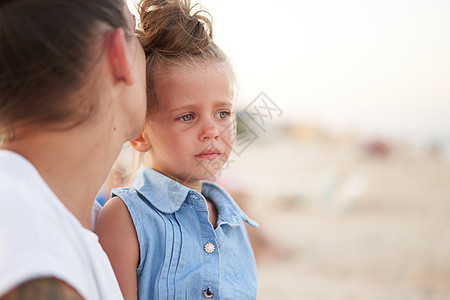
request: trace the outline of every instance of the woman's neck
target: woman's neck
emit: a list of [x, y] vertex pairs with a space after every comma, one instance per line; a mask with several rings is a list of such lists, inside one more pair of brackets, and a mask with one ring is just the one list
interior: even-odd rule
[[91, 209], [96, 195], [107, 175], [118, 153], [107, 153], [108, 147], [99, 143], [93, 143], [89, 133], [85, 133], [76, 129], [63, 131], [41, 131], [26, 135], [6, 144], [2, 148], [13, 151], [21, 155], [31, 162], [44, 180], [60, 200], [75, 216], [85, 228], [90, 229], [91, 225]]

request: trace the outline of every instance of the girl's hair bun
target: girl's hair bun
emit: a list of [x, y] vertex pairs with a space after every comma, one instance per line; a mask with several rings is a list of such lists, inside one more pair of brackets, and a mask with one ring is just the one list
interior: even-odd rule
[[143, 0], [139, 2], [140, 25], [137, 34], [148, 57], [150, 53], [158, 54], [164, 57], [177, 56], [188, 56], [201, 54], [209, 48], [212, 42], [212, 28], [209, 14], [205, 11], [197, 8], [198, 4], [191, 7], [189, 0]]

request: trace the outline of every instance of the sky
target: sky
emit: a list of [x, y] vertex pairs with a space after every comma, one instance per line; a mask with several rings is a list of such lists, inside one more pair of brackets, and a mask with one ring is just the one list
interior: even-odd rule
[[240, 82], [240, 103], [249, 103], [262, 91], [284, 111], [281, 120], [322, 126], [338, 130], [356, 130], [367, 133], [415, 140], [436, 139], [450, 143], [450, 1], [446, 0], [334, 0], [295, 1], [235, 0], [222, 1], [214, 0], [201, 0], [201, 4], [212, 16], [215, 42], [230, 56]]

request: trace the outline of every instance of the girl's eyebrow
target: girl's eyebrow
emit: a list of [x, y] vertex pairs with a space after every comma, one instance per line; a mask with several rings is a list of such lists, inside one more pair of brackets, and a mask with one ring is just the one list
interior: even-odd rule
[[[182, 110], [191, 110], [197, 107], [199, 105], [194, 103], [195, 104], [188, 104], [178, 107], [171, 109], [170, 112], [174, 112]], [[230, 101], [220, 101], [216, 103], [215, 102], [215, 106], [232, 106], [232, 102]]]
[[232, 106], [232, 102], [230, 101], [218, 101], [220, 102], [216, 103], [216, 106]]
[[170, 110], [170, 112], [175, 112], [181, 110], [191, 110], [197, 106], [194, 104], [188, 104], [183, 106], [177, 107], [175, 108]]

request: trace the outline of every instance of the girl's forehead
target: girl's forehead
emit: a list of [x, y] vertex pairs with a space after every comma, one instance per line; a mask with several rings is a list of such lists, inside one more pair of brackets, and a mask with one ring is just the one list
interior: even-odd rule
[[223, 72], [229, 74], [228, 69], [232, 70], [231, 65], [227, 62], [223, 62], [213, 58], [189, 57], [179, 57], [181, 58], [167, 59], [162, 59], [156, 66], [156, 72], [160, 75], [176, 75], [184, 73], [189, 73], [195, 70], [205, 72]]
[[216, 61], [209, 61], [191, 61], [182, 63], [178, 61], [159, 65], [157, 70], [153, 71], [153, 84], [157, 97], [157, 102], [158, 110], [171, 110], [175, 107], [182, 105], [188, 100], [191, 102], [199, 102], [193, 100], [208, 101], [203, 104], [210, 103], [217, 107], [219, 102], [226, 103], [233, 107], [234, 99], [234, 82], [227, 69], [227, 65]]
[[156, 82], [159, 106], [160, 108], [172, 110], [172, 109], [184, 106], [203, 106], [207, 105], [220, 106], [232, 106], [232, 94], [230, 91], [229, 81], [225, 73], [216, 71], [207, 72], [197, 69], [191, 69], [178, 72], [173, 72], [168, 76], [162, 77]]
[[164, 67], [159, 70], [154, 78], [154, 82], [159, 92], [161, 91], [161, 88], [167, 88], [168, 85], [172, 88], [189, 88], [188, 82], [200, 86], [204, 82], [209, 82], [212, 84], [219, 82], [228, 88], [232, 88], [232, 83], [229, 76], [224, 67], [216, 63], [214, 64], [193, 64], [178, 66], [172, 66]]

